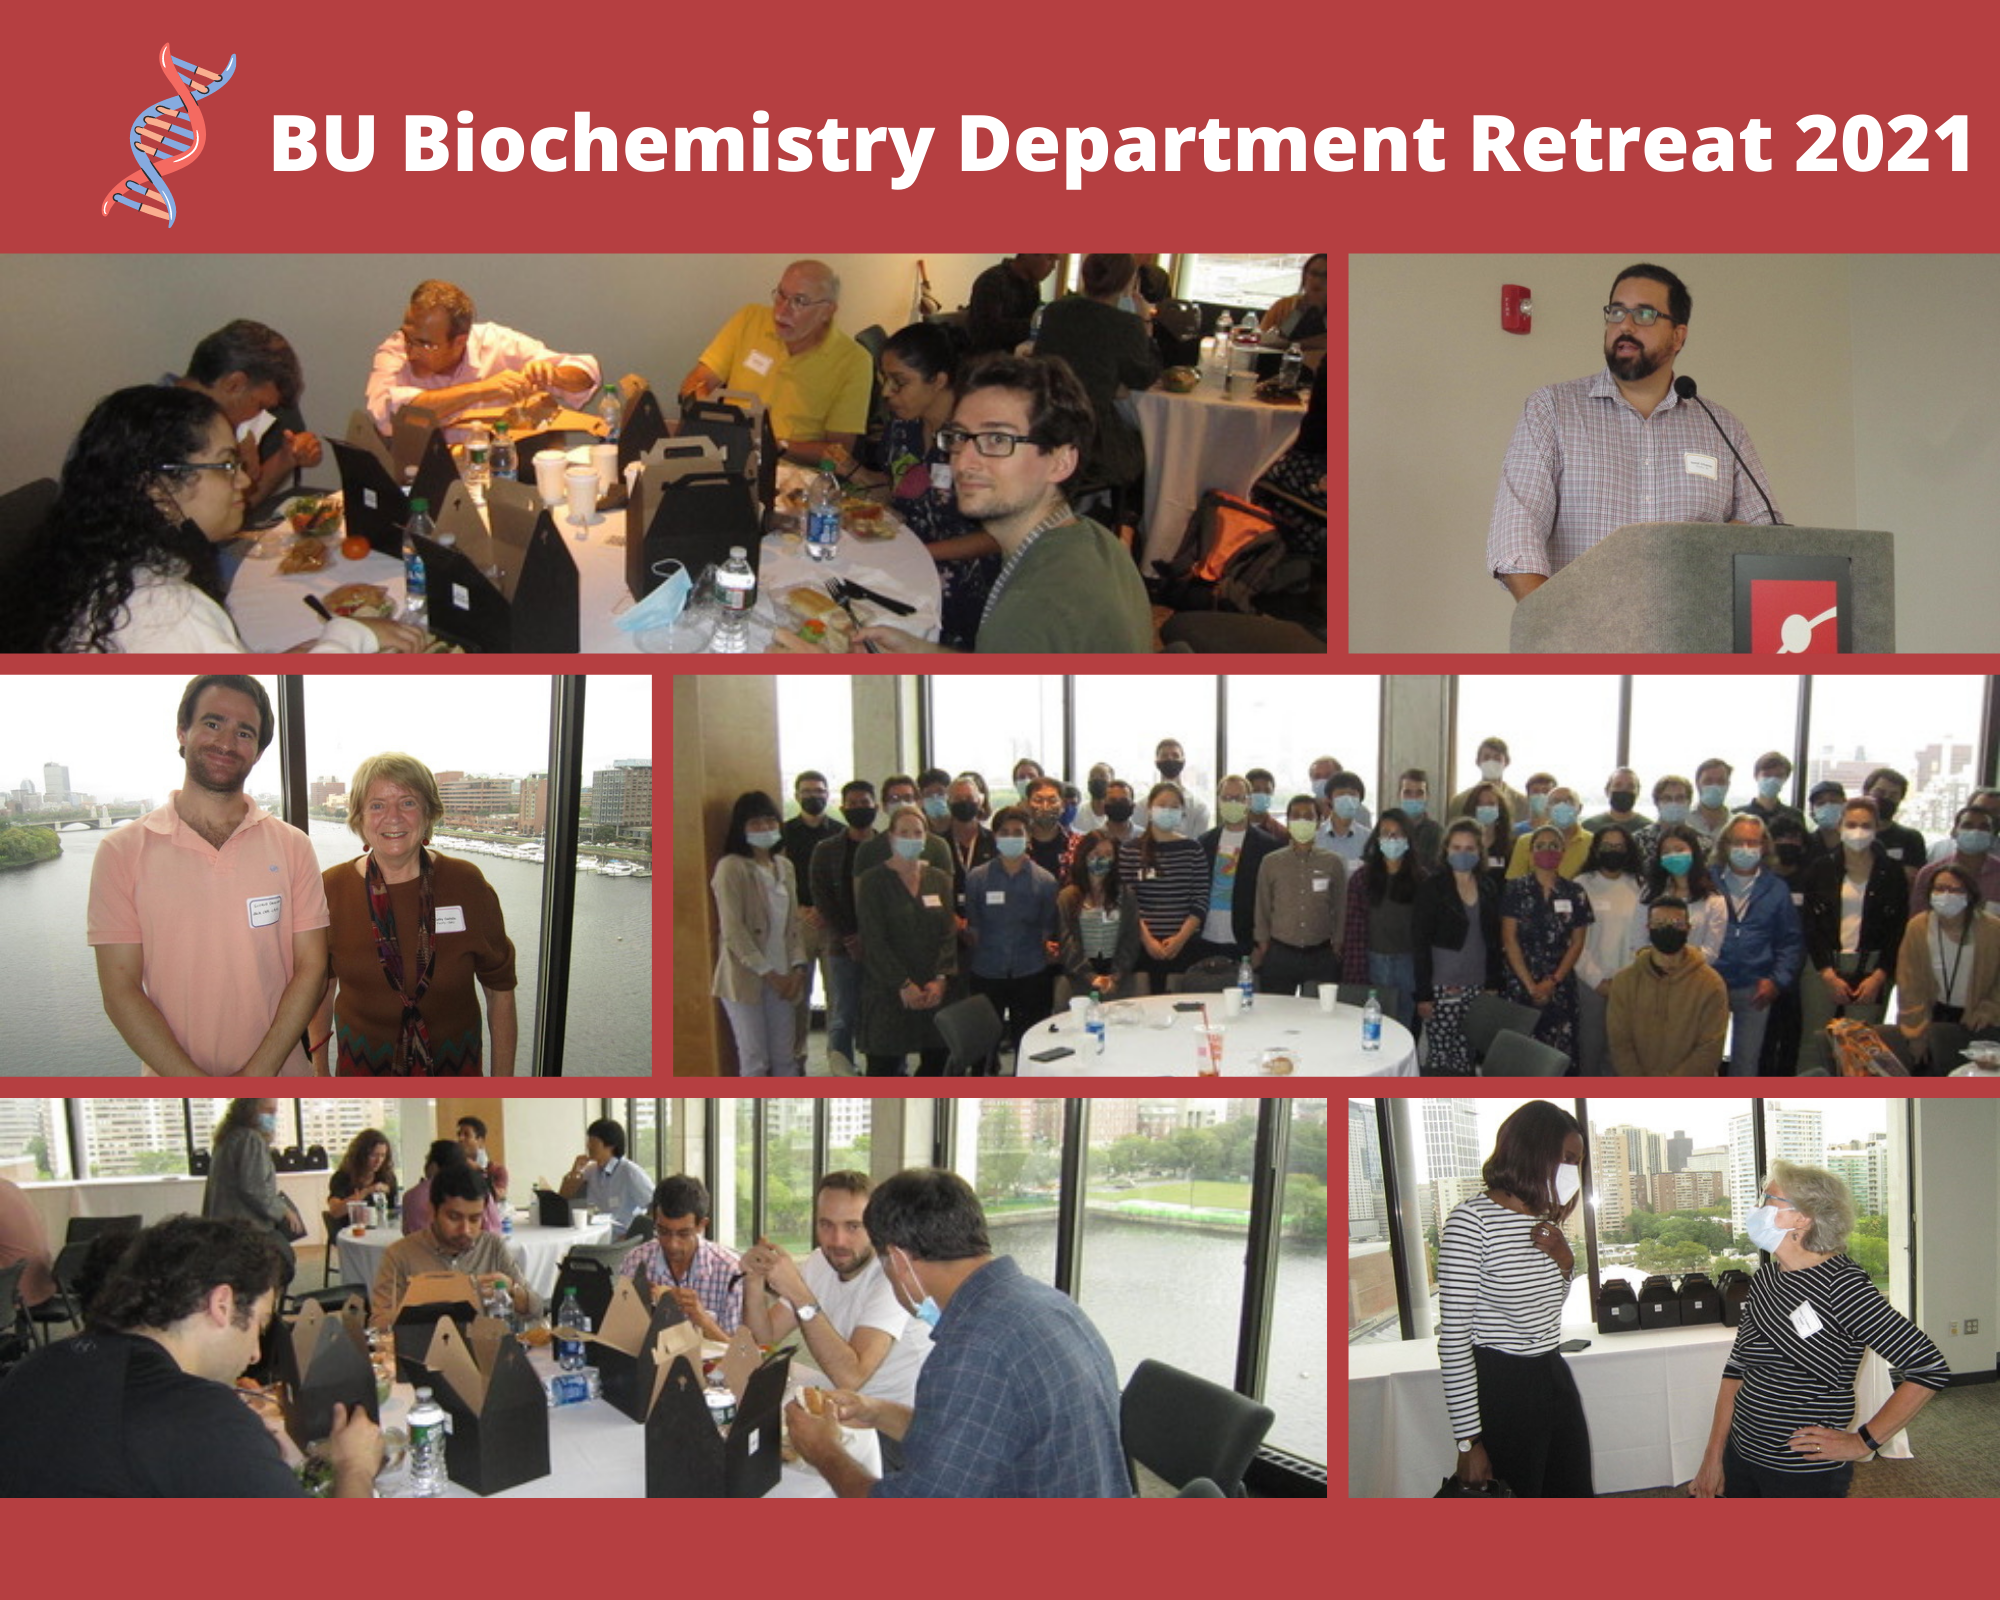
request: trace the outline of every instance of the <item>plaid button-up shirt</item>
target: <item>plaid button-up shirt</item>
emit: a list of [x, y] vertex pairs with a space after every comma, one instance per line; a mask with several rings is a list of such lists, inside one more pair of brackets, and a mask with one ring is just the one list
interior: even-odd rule
[[1650, 417], [1642, 417], [1622, 395], [1608, 370], [1539, 390], [1529, 397], [1506, 452], [1488, 536], [1487, 567], [1492, 573], [1555, 573], [1620, 526], [1637, 523], [1772, 523], [1766, 504], [1716, 431], [1719, 424], [1767, 492], [1770, 483], [1744, 426], [1727, 410], [1710, 402], [1714, 423], [1700, 405], [1669, 392]]
[[703, 1237], [686, 1276], [676, 1281], [670, 1273], [661, 1244], [656, 1239], [629, 1251], [621, 1262], [620, 1275], [656, 1285], [692, 1288], [705, 1309], [724, 1333], [731, 1333], [742, 1323], [742, 1293], [739, 1257], [733, 1252]]

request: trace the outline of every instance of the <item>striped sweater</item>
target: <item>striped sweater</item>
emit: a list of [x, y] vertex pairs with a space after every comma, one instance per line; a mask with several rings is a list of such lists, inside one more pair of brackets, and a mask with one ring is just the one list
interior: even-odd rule
[[1520, 1355], [1543, 1355], [1556, 1347], [1570, 1279], [1531, 1238], [1537, 1220], [1477, 1194], [1452, 1210], [1441, 1231], [1437, 1271], [1440, 1300], [1439, 1355], [1449, 1415], [1456, 1439], [1467, 1439], [1482, 1432], [1473, 1349], [1476, 1345]]
[[1934, 1390], [1945, 1388], [1950, 1369], [1931, 1339], [1887, 1302], [1853, 1260], [1841, 1254], [1809, 1268], [1786, 1271], [1774, 1261], [1755, 1273], [1724, 1379], [1740, 1379], [1731, 1436], [1742, 1458], [1764, 1468], [1805, 1473], [1837, 1470], [1842, 1463], [1792, 1452], [1785, 1442], [1801, 1427], [1820, 1426], [1850, 1432], [1855, 1422], [1855, 1381], [1863, 1349], [1873, 1348], [1889, 1363], [1895, 1382], [1914, 1381]]

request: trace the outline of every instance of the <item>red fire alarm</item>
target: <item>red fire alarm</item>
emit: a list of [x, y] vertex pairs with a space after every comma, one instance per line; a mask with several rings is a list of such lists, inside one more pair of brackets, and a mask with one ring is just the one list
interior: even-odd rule
[[1501, 289], [1501, 324], [1503, 331], [1525, 335], [1532, 331], [1532, 303], [1531, 290], [1525, 286], [1506, 284]]

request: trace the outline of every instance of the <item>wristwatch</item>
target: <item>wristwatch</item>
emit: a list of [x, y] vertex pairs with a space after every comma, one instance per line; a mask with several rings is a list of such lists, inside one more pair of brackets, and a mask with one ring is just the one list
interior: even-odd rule
[[821, 1315], [821, 1308], [815, 1303], [800, 1304], [795, 1310], [795, 1315], [797, 1320], [802, 1327], [816, 1319]]
[[1468, 1439], [1460, 1439], [1455, 1441], [1458, 1454], [1468, 1453], [1479, 1441], [1480, 1436], [1476, 1435]]

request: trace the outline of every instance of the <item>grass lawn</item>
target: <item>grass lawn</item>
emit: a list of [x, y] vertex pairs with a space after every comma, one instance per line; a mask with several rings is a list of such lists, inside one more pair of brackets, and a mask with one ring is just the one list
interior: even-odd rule
[[[1089, 1189], [1091, 1199], [1104, 1202], [1140, 1199], [1166, 1204], [1187, 1204], [1190, 1198], [1190, 1185], [1184, 1180], [1141, 1180], [1136, 1188], [1116, 1190], [1100, 1185]], [[1197, 1180], [1191, 1186], [1194, 1206], [1205, 1208], [1248, 1210], [1251, 1202], [1251, 1186], [1246, 1182]]]

